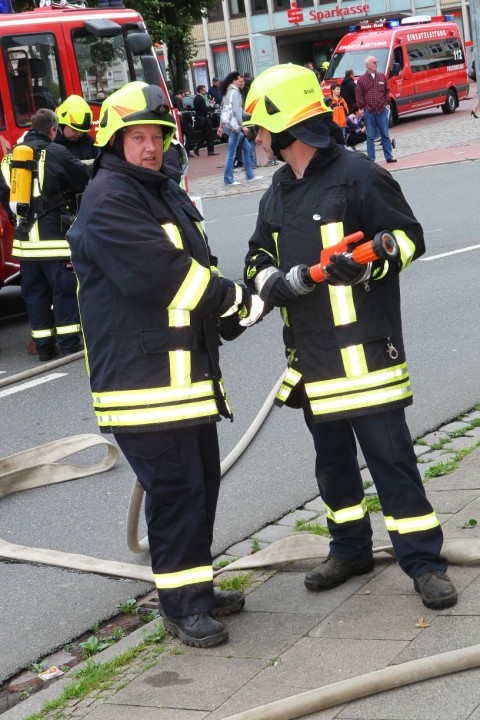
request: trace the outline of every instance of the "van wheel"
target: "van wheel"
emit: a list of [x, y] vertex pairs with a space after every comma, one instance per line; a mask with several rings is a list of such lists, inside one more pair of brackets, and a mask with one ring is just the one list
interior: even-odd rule
[[446, 101], [441, 107], [444, 114], [450, 114], [454, 113], [458, 105], [456, 93], [452, 90], [449, 90], [447, 94]]

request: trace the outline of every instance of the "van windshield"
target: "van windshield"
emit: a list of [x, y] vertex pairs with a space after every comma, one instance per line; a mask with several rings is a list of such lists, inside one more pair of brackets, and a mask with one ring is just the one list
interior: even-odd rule
[[324, 82], [335, 78], [336, 79], [343, 78], [346, 70], [353, 69], [355, 77], [357, 77], [364, 74], [366, 70], [364, 61], [367, 56], [374, 55], [378, 61], [377, 71], [387, 75], [386, 66], [388, 59], [389, 48], [383, 48], [369, 51], [365, 50], [351, 51], [333, 54]]

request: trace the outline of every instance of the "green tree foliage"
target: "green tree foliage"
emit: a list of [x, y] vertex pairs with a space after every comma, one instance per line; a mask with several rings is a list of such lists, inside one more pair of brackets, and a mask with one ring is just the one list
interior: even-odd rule
[[142, 16], [153, 41], [158, 43], [163, 42], [167, 47], [169, 70], [172, 90], [183, 88], [185, 84], [185, 74], [188, 69], [189, 63], [195, 56], [196, 50], [195, 42], [192, 33], [192, 24], [200, 21], [205, 16], [207, 11], [215, 6], [217, 0], [126, 0], [125, 4], [129, 7], [135, 8]]

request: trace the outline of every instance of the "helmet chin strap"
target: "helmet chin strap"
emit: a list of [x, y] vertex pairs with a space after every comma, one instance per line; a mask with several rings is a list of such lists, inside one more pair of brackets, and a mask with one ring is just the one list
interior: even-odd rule
[[295, 142], [296, 138], [287, 131], [283, 131], [279, 133], [271, 133], [271, 148], [273, 153], [278, 160], [284, 160], [281, 154], [281, 150], [285, 149]]

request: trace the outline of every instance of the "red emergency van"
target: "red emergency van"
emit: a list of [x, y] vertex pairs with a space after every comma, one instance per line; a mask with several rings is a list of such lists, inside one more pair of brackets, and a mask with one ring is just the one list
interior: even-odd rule
[[372, 54], [378, 59], [378, 70], [387, 76], [390, 92], [390, 125], [396, 124], [402, 115], [419, 111], [432, 107], [440, 107], [444, 113], [454, 113], [461, 99], [468, 97], [469, 87], [465, 51], [458, 27], [451, 16], [432, 17], [428, 16], [416, 16], [395, 20], [362, 23], [352, 27], [350, 32], [338, 43], [322, 84], [325, 94], [329, 95], [329, 88], [333, 81], [341, 82], [347, 69], [353, 69], [356, 79], [365, 72], [364, 58]]
[[[39, 0], [42, 7], [18, 14], [0, 14], [0, 160], [29, 127], [32, 115], [40, 108], [54, 109], [71, 94], [82, 95], [89, 104], [97, 121], [103, 99], [126, 83], [136, 79], [161, 86], [168, 99], [167, 86], [142, 18], [135, 10], [124, 8], [121, 0], [98, 0], [99, 8], [87, 8], [82, 1], [69, 4], [64, 0]], [[11, 256], [13, 229], [0, 205], [0, 286], [18, 281], [19, 265]]]

